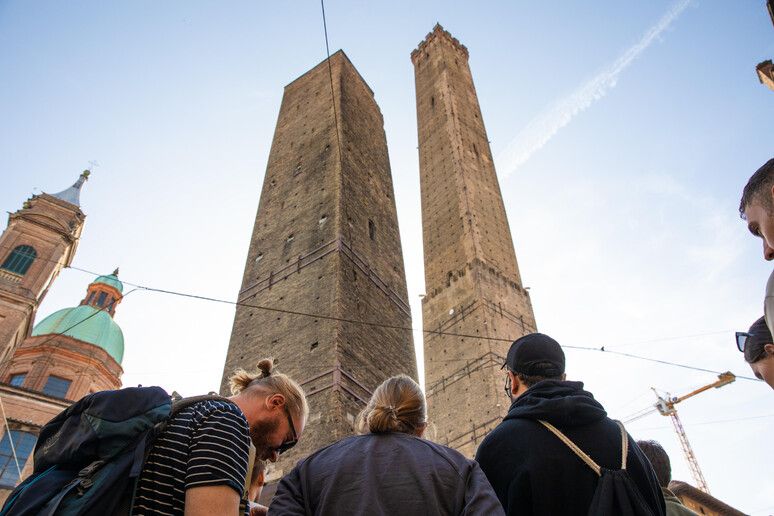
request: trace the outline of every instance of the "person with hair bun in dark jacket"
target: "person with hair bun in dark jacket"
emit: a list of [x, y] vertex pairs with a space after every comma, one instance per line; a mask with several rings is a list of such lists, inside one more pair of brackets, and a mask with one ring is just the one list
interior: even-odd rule
[[342, 515], [349, 516], [368, 515], [437, 516], [477, 515], [496, 516], [504, 514], [495, 493], [476, 462], [447, 447], [422, 439], [427, 423], [427, 409], [425, 397], [417, 383], [406, 375], [400, 375], [388, 379], [375, 390], [371, 399], [356, 421], [356, 429], [361, 435], [348, 437], [324, 448], [301, 460], [293, 470], [281, 480], [269, 507], [269, 515]]

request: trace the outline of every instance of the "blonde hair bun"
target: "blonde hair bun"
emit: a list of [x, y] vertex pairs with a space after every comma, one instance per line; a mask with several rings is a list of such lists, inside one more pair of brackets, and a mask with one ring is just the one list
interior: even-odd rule
[[412, 379], [405, 375], [397, 375], [386, 380], [376, 388], [366, 408], [359, 414], [355, 429], [360, 433], [378, 433], [393, 432], [412, 433], [427, 423], [427, 413], [426, 400], [418, 384]]
[[258, 362], [257, 367], [261, 372], [261, 378], [266, 378], [270, 376], [273, 370], [274, 366], [274, 362], [272, 358], [266, 358]]

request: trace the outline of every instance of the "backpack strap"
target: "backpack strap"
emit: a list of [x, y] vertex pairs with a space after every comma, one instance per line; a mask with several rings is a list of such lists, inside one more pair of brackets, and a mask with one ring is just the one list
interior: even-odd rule
[[591, 457], [584, 452], [564, 434], [551, 424], [543, 420], [538, 421], [560, 439], [564, 443], [599, 476], [601, 476], [601, 469], [599, 465], [591, 459]]
[[626, 469], [627, 458], [628, 454], [628, 435], [622, 422], [615, 420], [615, 422], [619, 427], [621, 431], [622, 441], [622, 460], [621, 469], [624, 470]]
[[257, 451], [255, 447], [251, 440], [249, 450], [248, 463], [246, 476], [245, 481], [243, 488], [243, 498], [249, 501], [249, 492], [250, 486], [252, 482], [253, 472], [256, 460], [256, 455]]
[[213, 393], [209, 394], [189, 397], [173, 400], [170, 415], [170, 419], [183, 410], [197, 403], [205, 401], [224, 401], [233, 404], [233, 401], [223, 396], [222, 396]]

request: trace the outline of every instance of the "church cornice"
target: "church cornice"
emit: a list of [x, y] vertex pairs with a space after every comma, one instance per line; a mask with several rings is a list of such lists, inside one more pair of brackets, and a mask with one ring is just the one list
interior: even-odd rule
[[45, 354], [58, 354], [65, 358], [78, 362], [85, 362], [88, 367], [94, 367], [100, 370], [95, 372], [107, 377], [117, 379], [120, 383], [120, 378], [123, 373], [123, 368], [108, 352], [96, 345], [76, 339], [67, 335], [54, 335], [52, 340], [52, 335], [29, 336], [17, 349], [14, 353], [11, 362], [28, 359]]
[[62, 237], [65, 242], [72, 243], [78, 239], [78, 227], [82, 224], [83, 220], [79, 220], [78, 224], [72, 229], [55, 218], [41, 213], [29, 212], [22, 210], [9, 215], [9, 227], [14, 223], [21, 221], [25, 222], [53, 231]]
[[47, 395], [39, 391], [34, 390], [21, 387], [13, 386], [4, 382], [0, 382], [0, 394], [5, 397], [15, 396], [51, 404], [56, 405], [64, 409], [73, 404], [73, 401]]

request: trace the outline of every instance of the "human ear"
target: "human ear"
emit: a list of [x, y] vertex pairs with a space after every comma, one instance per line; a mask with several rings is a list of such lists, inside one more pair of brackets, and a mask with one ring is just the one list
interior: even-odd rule
[[267, 405], [272, 408], [277, 408], [282, 407], [285, 403], [285, 397], [281, 394], [277, 393], [267, 398]]
[[515, 396], [519, 393], [519, 391], [521, 384], [518, 377], [512, 372], [510, 371], [509, 370], [507, 374], [510, 376], [511, 382], [511, 394]]
[[774, 344], [770, 344], [765, 344], [764, 347], [766, 354], [770, 355], [774, 355]]

